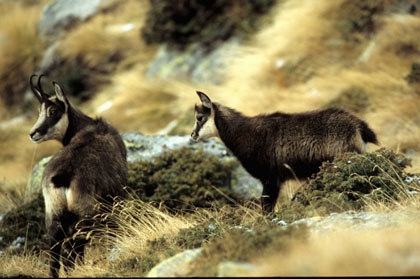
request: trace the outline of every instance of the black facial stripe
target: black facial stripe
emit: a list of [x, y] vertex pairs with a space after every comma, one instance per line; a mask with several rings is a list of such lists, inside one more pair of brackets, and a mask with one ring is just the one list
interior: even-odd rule
[[[60, 120], [64, 113], [65, 107], [63, 106], [65, 105], [60, 102], [53, 102], [49, 100], [48, 99], [45, 103], [44, 101], [45, 109], [45, 115], [46, 113], [44, 120], [41, 124], [36, 130], [40, 135], [45, 135], [48, 131], [48, 129], [56, 125], [59, 120]], [[49, 118], [47, 112], [51, 110], [53, 106], [56, 110], [56, 114], [54, 115], [50, 114]]]
[[62, 114], [61, 114], [56, 117], [46, 117], [43, 123], [37, 128], [37, 132], [41, 135], [45, 135], [47, 133], [48, 129], [54, 126], [61, 118]]
[[201, 129], [205, 124], [207, 122], [208, 118], [207, 116], [202, 116], [203, 120], [201, 121], [196, 121], [197, 125], [196, 126], [195, 132], [198, 136], [200, 129], [201, 131]]

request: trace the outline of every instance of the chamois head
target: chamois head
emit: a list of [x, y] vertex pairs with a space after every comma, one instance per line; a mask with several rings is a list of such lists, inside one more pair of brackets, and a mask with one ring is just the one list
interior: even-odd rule
[[39, 116], [37, 121], [34, 125], [30, 132], [30, 137], [33, 142], [38, 143], [53, 139], [57, 140], [61, 142], [67, 130], [69, 124], [68, 115], [69, 103], [65, 96], [63, 91], [59, 85], [54, 81], [53, 84], [56, 96], [49, 96], [42, 90], [41, 81], [42, 75], [38, 77], [38, 81], [36, 86], [34, 85], [32, 80], [35, 75], [32, 75], [30, 79], [30, 86], [33, 93], [40, 103]]
[[191, 135], [191, 139], [195, 141], [207, 139], [218, 135], [218, 131], [215, 122], [215, 117], [213, 105], [209, 97], [205, 94], [203, 92], [197, 91], [197, 95], [198, 95], [202, 103], [201, 105], [195, 105], [195, 123]]

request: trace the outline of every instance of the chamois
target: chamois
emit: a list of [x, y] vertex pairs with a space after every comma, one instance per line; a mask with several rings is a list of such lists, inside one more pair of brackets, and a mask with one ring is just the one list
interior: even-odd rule
[[58, 278], [60, 267], [60, 256], [66, 273], [73, 267], [77, 258], [82, 264], [84, 255], [84, 248], [88, 241], [85, 237], [74, 234], [80, 226], [84, 228], [93, 223], [92, 218], [98, 212], [95, 205], [98, 200], [111, 202], [116, 196], [124, 196], [123, 186], [127, 183], [126, 149], [123, 141], [117, 130], [101, 119], [92, 119], [71, 105], [59, 84], [53, 82], [55, 96], [49, 96], [42, 90], [41, 83], [42, 74], [38, 79], [37, 86], [33, 84], [32, 79], [36, 75], [32, 75], [29, 82], [33, 93], [40, 103], [40, 111], [38, 120], [30, 131], [30, 139], [37, 144], [49, 140], [58, 140], [64, 147], [54, 155], [46, 165], [42, 179], [42, 191], [45, 202], [45, 218], [46, 228], [49, 244], [50, 257], [49, 276]]
[[207, 139], [211, 137], [219, 137], [226, 146], [238, 159], [247, 171], [262, 182], [263, 190], [261, 201], [263, 213], [273, 212], [282, 185], [286, 180], [296, 177], [300, 179], [306, 178], [319, 171], [319, 168], [323, 161], [331, 160], [336, 156], [345, 152], [366, 152], [366, 146], [368, 142], [379, 144], [375, 134], [364, 121], [346, 111], [339, 108], [334, 108], [291, 114], [278, 112], [270, 114], [248, 117], [233, 109], [218, 103], [213, 103], [207, 95], [197, 90], [197, 92], [202, 104], [195, 106], [195, 124], [191, 136], [194, 141]]

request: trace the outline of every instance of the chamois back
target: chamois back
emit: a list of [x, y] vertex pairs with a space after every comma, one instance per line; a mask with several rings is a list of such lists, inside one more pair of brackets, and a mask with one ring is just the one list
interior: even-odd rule
[[279, 112], [248, 117], [233, 109], [211, 101], [209, 97], [201, 92], [197, 92], [203, 105], [195, 107], [196, 122], [191, 135], [192, 140], [205, 139], [212, 136], [218, 136], [238, 159], [250, 174], [261, 180], [263, 187], [262, 205], [265, 212], [272, 211], [278, 196], [279, 191], [284, 181], [291, 178], [305, 178], [317, 172], [323, 161], [332, 160], [338, 155], [347, 152], [356, 152], [361, 153], [366, 151], [367, 142], [378, 144], [375, 133], [369, 128], [366, 122], [345, 110], [338, 108], [332, 108], [292, 114]]

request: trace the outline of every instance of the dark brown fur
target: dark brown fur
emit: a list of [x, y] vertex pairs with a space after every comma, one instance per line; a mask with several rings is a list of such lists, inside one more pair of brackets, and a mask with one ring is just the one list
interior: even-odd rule
[[123, 142], [117, 131], [101, 119], [94, 120], [71, 108], [69, 112], [69, 127], [63, 141], [64, 147], [53, 156], [46, 167], [42, 181], [44, 198], [51, 203], [51, 208], [46, 207], [46, 224], [51, 250], [50, 276], [57, 278], [60, 266], [59, 255], [63, 255], [63, 264], [66, 270], [72, 267], [77, 255], [83, 260], [84, 246], [87, 241], [82, 237], [75, 240], [70, 239], [66, 241], [63, 248], [62, 245], [65, 238], [70, 237], [75, 233], [77, 223], [86, 217], [85, 222], [80, 224], [89, 226], [89, 219], [98, 213], [94, 208], [96, 201], [109, 201], [113, 197], [123, 195], [123, 187], [127, 181], [126, 150]]
[[[92, 217], [98, 213], [95, 204], [99, 202], [111, 202], [115, 196], [124, 196], [123, 186], [127, 184], [127, 170], [125, 145], [118, 131], [101, 119], [92, 119], [70, 105], [63, 95], [61, 98], [64, 102], [55, 97], [48, 97], [40, 87], [40, 76], [37, 89], [31, 86], [40, 103], [60, 109], [56, 115], [63, 117], [66, 113], [68, 117], [68, 125], [63, 132], [64, 137], [60, 140], [64, 147], [56, 153], [47, 164], [42, 179], [42, 189], [45, 202], [45, 213], [46, 227], [50, 248], [50, 277], [58, 277], [60, 268], [60, 256], [66, 272], [73, 267], [77, 256], [82, 263], [87, 240], [83, 234], [72, 237], [79, 228], [88, 232], [92, 222]], [[50, 126], [55, 126], [58, 122], [49, 116], [44, 122], [31, 132], [31, 138], [37, 134], [44, 135], [48, 133]], [[61, 92], [61, 88], [57, 84], [55, 89]]]
[[[305, 178], [319, 171], [320, 164], [324, 161], [331, 160], [336, 156], [345, 152], [364, 152], [364, 144], [371, 142], [377, 144], [376, 135], [364, 121], [346, 111], [338, 108], [334, 108], [294, 114], [278, 113], [248, 117], [235, 110], [217, 103], [212, 103], [214, 114], [215, 123], [220, 137], [223, 142], [239, 160], [247, 171], [262, 182], [263, 186], [262, 206], [264, 212], [271, 212], [274, 208], [279, 192], [284, 181], [294, 177]], [[204, 112], [207, 108], [201, 106], [195, 109]]]

